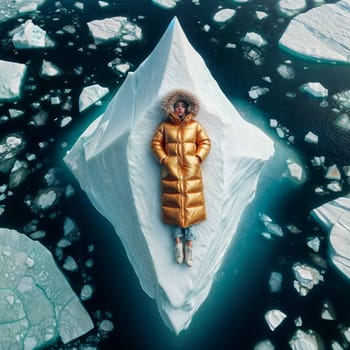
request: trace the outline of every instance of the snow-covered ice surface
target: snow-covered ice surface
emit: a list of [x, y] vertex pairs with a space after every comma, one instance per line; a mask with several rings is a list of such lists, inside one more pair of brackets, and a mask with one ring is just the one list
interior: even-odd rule
[[322, 205], [311, 212], [313, 216], [329, 233], [329, 240], [331, 248], [330, 251], [330, 256], [335, 266], [348, 278], [350, 278], [350, 195], [338, 198]]
[[281, 38], [279, 42], [280, 47], [292, 53], [311, 60], [346, 63], [350, 63], [350, 34], [349, 30], [350, 16], [350, 0], [342, 0], [332, 4], [325, 4], [314, 8], [293, 18]]
[[93, 324], [89, 316], [65, 278], [58, 268], [50, 252], [40, 243], [32, 240], [25, 235], [13, 230], [0, 228], [0, 264], [1, 268], [0, 281], [0, 307], [1, 311], [0, 334], [0, 348], [13, 350], [42, 348], [54, 342], [59, 338], [66, 343], [86, 333], [93, 328]]
[[23, 84], [23, 80], [24, 80], [27, 68], [25, 64], [0, 60], [0, 101], [12, 100], [20, 98], [21, 92], [21, 88]]
[[[273, 142], [260, 130], [243, 119], [222, 92], [200, 56], [189, 43], [178, 22], [174, 19], [152, 53], [134, 73], [130, 73], [103, 115], [92, 123], [66, 155], [65, 160], [93, 204], [113, 225], [123, 244], [143, 288], [148, 295], [155, 299], [164, 322], [177, 333], [188, 327], [194, 314], [208, 295], [215, 275], [234, 236], [243, 211], [254, 197], [260, 173], [265, 163], [274, 153]], [[196, 94], [201, 102], [201, 108], [198, 119], [208, 132], [212, 141], [212, 150], [203, 166], [203, 172], [208, 219], [195, 227], [197, 237], [194, 250], [194, 263], [191, 270], [174, 262], [170, 227], [160, 221], [160, 206], [159, 165], [152, 155], [149, 144], [156, 127], [164, 118], [160, 111], [160, 101], [163, 95], [175, 88], [185, 88]]]
[[1, 0], [0, 5], [0, 22], [4, 22], [12, 18], [16, 17], [20, 14], [35, 11], [46, 1], [44, 0], [22, 0], [18, 1], [10, 0]]

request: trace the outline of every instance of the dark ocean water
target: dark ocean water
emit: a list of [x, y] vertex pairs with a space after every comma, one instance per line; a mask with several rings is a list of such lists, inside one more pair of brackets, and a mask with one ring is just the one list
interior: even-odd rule
[[[278, 41], [290, 20], [278, 13], [276, 1], [252, 1], [240, 5], [230, 1], [201, 0], [198, 6], [187, 0], [180, 1], [174, 9], [167, 10], [154, 6], [150, 0], [115, 1], [105, 8], [99, 8], [97, 1], [86, 0], [83, 12], [76, 8], [73, 1], [47, 1], [38, 13], [25, 15], [43, 28], [58, 43], [55, 48], [44, 50], [14, 50], [8, 32], [19, 25], [16, 18], [0, 24], [1, 42], [0, 59], [28, 64], [29, 70], [22, 98], [17, 102], [8, 102], [0, 105], [0, 115], [7, 115], [8, 107], [26, 110], [23, 117], [2, 122], [0, 135], [17, 134], [23, 136], [27, 143], [17, 158], [23, 160], [29, 152], [37, 156], [30, 164], [30, 175], [0, 204], [5, 204], [5, 211], [0, 217], [0, 226], [24, 232], [29, 223], [36, 219], [38, 229], [46, 231], [46, 237], [40, 241], [55, 254], [56, 243], [61, 238], [64, 219], [68, 216], [75, 221], [81, 232], [80, 241], [65, 249], [64, 256], [73, 255], [80, 267], [79, 272], [64, 272], [77, 295], [85, 283], [90, 282], [95, 288], [94, 296], [84, 304], [97, 325], [101, 319], [112, 319], [115, 329], [106, 335], [95, 330], [72, 345], [55, 344], [51, 349], [70, 349], [79, 344], [90, 344], [99, 349], [252, 349], [259, 340], [270, 339], [277, 349], [289, 349], [288, 342], [296, 331], [294, 320], [301, 316], [304, 330], [311, 329], [319, 334], [325, 349], [330, 349], [332, 339], [349, 348], [341, 334], [342, 326], [350, 327], [349, 281], [333, 267], [328, 257], [328, 236], [309, 216], [310, 210], [341, 195], [349, 194], [350, 184], [343, 179], [341, 192], [318, 195], [314, 191], [317, 186], [326, 186], [329, 181], [324, 179], [325, 167], [312, 167], [310, 161], [315, 156], [325, 155], [327, 165], [350, 165], [350, 132], [335, 126], [336, 113], [331, 110], [336, 106], [331, 95], [350, 88], [350, 66], [315, 63], [292, 56], [278, 48]], [[133, 71], [148, 56], [175, 14], [191, 43], [202, 56], [224, 92], [233, 102], [237, 102], [243, 117], [262, 128], [276, 140], [276, 157], [282, 160], [289, 151], [298, 156], [309, 176], [303, 184], [296, 184], [282, 176], [281, 165], [266, 170], [253, 203], [248, 207], [240, 224], [237, 237], [228, 253], [213, 285], [211, 293], [195, 315], [189, 329], [176, 336], [163, 324], [155, 303], [142, 290], [118, 238], [110, 224], [95, 210], [61, 159], [84, 129], [102, 112], [124, 79], [109, 68], [108, 63], [117, 57], [130, 63]], [[94, 42], [85, 24], [90, 20], [124, 15], [142, 27], [143, 41], [131, 43], [117, 52], [118, 42], [108, 42], [93, 50], [86, 47]], [[303, 297], [294, 290], [292, 266], [298, 261], [324, 270], [324, 280]], [[56, 205], [46, 211], [35, 211], [24, 202], [35, 197], [39, 190], [48, 187], [44, 177], [49, 169], [54, 169], [56, 179], [53, 185], [61, 195]], [[49, 117], [45, 125], [36, 127], [29, 123], [36, 110], [32, 104], [47, 94], [72, 97], [72, 111], [66, 111], [43, 100], [40, 108], [49, 112]], [[103, 101], [103, 105], [94, 107], [80, 114], [78, 110], [78, 97], [83, 87], [95, 83], [109, 88], [111, 92]], [[258, 66], [244, 56], [251, 46], [240, 41], [246, 32], [258, 32], [269, 42], [260, 52], [264, 63]], [[322, 83], [329, 90], [328, 106], [319, 100], [299, 92], [299, 87], [309, 81]], [[285, 235], [268, 240], [262, 237], [263, 226], [258, 216], [259, 211], [265, 213], [284, 229]], [[286, 320], [273, 332], [268, 328], [263, 314], [276, 307], [287, 314]], [[46, 79], [38, 75], [42, 59], [54, 62], [65, 72], [62, 76]], [[274, 118], [295, 137], [294, 145], [278, 139], [269, 125], [269, 118]], [[237, 13], [232, 20], [222, 25], [213, 22], [212, 18], [219, 6], [237, 9]], [[283, 274], [282, 292], [271, 293], [267, 284], [271, 271], [277, 271]], [[275, 69], [286, 60], [290, 60], [295, 71], [295, 79], [284, 80]], [[331, 301], [336, 313], [336, 321], [321, 320], [320, 314], [324, 301]], [[248, 92], [255, 84], [271, 90], [256, 101], [249, 100]], [[318, 255], [306, 247], [306, 238], [317, 235], [322, 241]], [[304, 143], [304, 136], [310, 130], [319, 136], [319, 143], [315, 145]], [[76, 34], [56, 34], [57, 30], [73, 23], [76, 29]], [[63, 129], [58, 125], [62, 116], [72, 116], [72, 122]], [[292, 223], [301, 229], [301, 234], [291, 234], [285, 227]], [[68, 198], [63, 193], [68, 184], [73, 186], [76, 195]], [[254, 12], [267, 11], [269, 17], [261, 21], [256, 20]], [[0, 174], [0, 184], [8, 184], [9, 173]], [[237, 43], [237, 49], [224, 48], [228, 42]], [[84, 264], [90, 257], [95, 264], [88, 268]], [[262, 81], [266, 75], [271, 78], [272, 84]], [[205, 23], [211, 26], [209, 33], [203, 30]], [[82, 67], [82, 74], [76, 74], [76, 67]], [[296, 93], [294, 98], [286, 97], [289, 92]], [[88, 247], [92, 243], [95, 249], [90, 253]], [[58, 266], [64, 261], [56, 256]]]

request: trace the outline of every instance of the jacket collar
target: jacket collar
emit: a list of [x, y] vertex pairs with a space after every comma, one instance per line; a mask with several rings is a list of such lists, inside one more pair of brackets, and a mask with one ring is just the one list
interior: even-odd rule
[[193, 118], [193, 114], [192, 113], [188, 113], [184, 118], [183, 120], [173, 112], [170, 112], [169, 114], [169, 118], [171, 121], [173, 123], [177, 125], [182, 123], [186, 123], [192, 119]]

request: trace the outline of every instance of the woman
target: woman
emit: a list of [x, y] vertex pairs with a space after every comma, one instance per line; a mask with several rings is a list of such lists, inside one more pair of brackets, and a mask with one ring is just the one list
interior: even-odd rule
[[[152, 150], [162, 166], [161, 173], [162, 201], [162, 218], [164, 222], [173, 226], [173, 236], [175, 240], [175, 260], [180, 265], [184, 260], [188, 266], [192, 266], [193, 261], [192, 256], [194, 234], [191, 226], [206, 219], [202, 178], [200, 166], [210, 151], [210, 139], [203, 128], [194, 118], [199, 112], [199, 101], [193, 94], [185, 90], [180, 89], [169, 92], [163, 99], [161, 107], [169, 119], [158, 126], [151, 143]], [[182, 240], [186, 241], [184, 247]]]

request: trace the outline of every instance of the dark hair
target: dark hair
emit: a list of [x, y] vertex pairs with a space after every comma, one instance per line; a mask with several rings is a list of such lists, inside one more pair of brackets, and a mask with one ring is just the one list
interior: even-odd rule
[[178, 100], [174, 103], [173, 108], [175, 109], [177, 104], [180, 102], [181, 102], [185, 105], [186, 109], [187, 110], [189, 106], [189, 105], [186, 101], [179, 99], [181, 100]]

